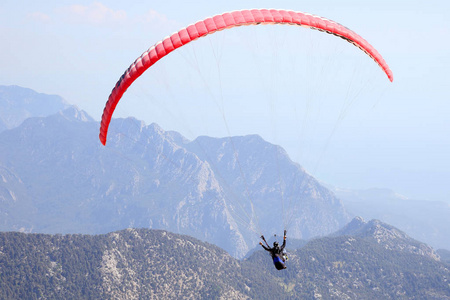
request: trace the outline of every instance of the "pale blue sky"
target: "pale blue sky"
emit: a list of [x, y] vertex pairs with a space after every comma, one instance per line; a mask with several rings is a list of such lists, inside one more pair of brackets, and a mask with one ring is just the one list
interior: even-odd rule
[[[179, 130], [190, 138], [200, 134], [220, 135], [225, 134], [216, 129], [217, 115], [210, 118], [189, 115], [212, 110], [222, 97], [227, 103], [224, 108], [231, 134], [258, 133], [268, 140], [286, 148], [291, 156], [319, 179], [333, 185], [349, 188], [387, 187], [412, 198], [450, 201], [450, 75], [450, 5], [448, 1], [293, 1], [22, 1], [1, 0], [0, 9], [0, 35], [2, 39], [0, 50], [0, 84], [29, 87], [39, 92], [61, 95], [70, 103], [78, 105], [98, 121], [110, 91], [125, 69], [143, 52], [162, 38], [200, 19], [227, 11], [248, 8], [281, 8], [313, 13], [339, 22], [357, 32], [378, 49], [393, 70], [394, 82], [390, 83], [379, 68], [366, 57], [339, 39], [334, 40], [316, 33], [291, 33], [292, 29], [267, 29], [268, 40], [264, 39], [264, 29], [238, 29], [199, 41], [184, 52], [172, 55], [159, 63], [155, 71], [129, 91], [127, 103], [118, 108], [117, 116], [134, 116], [149, 123], [155, 121], [167, 129]], [[340, 87], [348, 88], [346, 78], [361, 80], [370, 89], [352, 91], [357, 98], [340, 122], [336, 121], [342, 112], [327, 104], [332, 95], [342, 93]], [[179, 97], [194, 98], [207, 97], [210, 88], [215, 100], [195, 106]], [[235, 70], [240, 65], [261, 68], [269, 77], [250, 72], [244, 74]], [[318, 99], [318, 103], [293, 103], [286, 100], [300, 95]], [[241, 115], [231, 109], [243, 105], [245, 99], [245, 106], [255, 115]], [[288, 79], [282, 76], [291, 64], [306, 66], [304, 70], [292, 69]], [[286, 46], [299, 51], [284, 51], [284, 40], [292, 36], [298, 40]], [[193, 70], [208, 78], [207, 83], [194, 79]], [[174, 98], [162, 104], [160, 99], [169, 95]], [[336, 82], [335, 86], [322, 86], [323, 82]], [[349, 72], [349, 77], [341, 76], [336, 72]], [[155, 113], [154, 105], [162, 105], [159, 111]], [[362, 66], [353, 67], [353, 59]], [[351, 98], [336, 104], [343, 106]], [[263, 53], [257, 51], [262, 48], [269, 49]], [[313, 75], [303, 79], [305, 72]], [[328, 72], [330, 56], [333, 60]], [[304, 60], [313, 57], [304, 65]]]

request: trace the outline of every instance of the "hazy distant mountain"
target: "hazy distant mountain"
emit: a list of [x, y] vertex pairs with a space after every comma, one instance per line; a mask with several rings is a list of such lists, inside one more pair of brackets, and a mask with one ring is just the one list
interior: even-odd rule
[[4, 86], [0, 85], [0, 132], [4, 130], [13, 128], [18, 126], [26, 119], [30, 117], [43, 117], [51, 115], [68, 107], [68, 103], [59, 96], [38, 93], [30, 89], [24, 88], [17, 86]]
[[98, 142], [98, 124], [83, 111], [71, 107], [61, 112], [44, 118], [29, 118], [17, 127], [0, 133], [0, 215], [0, 231], [16, 230], [49, 233], [104, 233], [131, 227], [159, 228], [190, 235], [220, 246], [239, 258], [257, 243], [260, 232], [268, 234], [282, 233], [283, 223], [290, 223], [290, 237], [305, 239], [330, 233], [343, 226], [349, 219], [340, 201], [299, 166], [290, 160], [284, 150], [263, 140], [258, 135], [218, 139], [203, 137], [191, 142], [175, 132], [166, 132], [155, 124], [148, 126], [132, 118], [113, 120], [107, 148]]
[[345, 207], [351, 214], [361, 216], [366, 219], [378, 219], [402, 229], [406, 233], [414, 238], [427, 243], [436, 248], [441, 248], [450, 249], [450, 204], [437, 201], [430, 201], [409, 199], [399, 194], [387, 189], [350, 190], [346, 189], [332, 189], [335, 193], [343, 202]]
[[443, 249], [439, 249], [435, 252], [440, 256], [440, 260], [444, 262], [445, 262], [450, 265], [450, 250]]
[[[450, 299], [448, 284], [450, 271], [447, 265], [425, 255], [414, 254], [397, 247], [386, 247], [385, 242], [379, 242], [380, 234], [367, 234], [363, 237], [348, 235], [315, 239], [300, 249], [289, 251], [288, 269], [281, 271], [275, 270], [268, 253], [262, 250], [256, 252], [246, 260], [238, 261], [219, 248], [190, 237], [159, 230], [129, 229], [98, 236], [76, 235], [59, 235], [0, 233], [0, 299], [177, 299], [388, 299]], [[380, 231], [387, 237], [395, 235], [398, 230], [379, 222]], [[396, 240], [406, 245], [406, 249], [415, 246], [408, 244], [409, 238]]]

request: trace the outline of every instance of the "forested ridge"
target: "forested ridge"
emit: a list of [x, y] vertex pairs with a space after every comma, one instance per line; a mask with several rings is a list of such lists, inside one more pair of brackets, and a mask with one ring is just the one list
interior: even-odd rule
[[450, 299], [449, 269], [447, 264], [422, 255], [386, 249], [381, 245], [369, 240], [350, 236], [327, 237], [313, 240], [300, 249], [289, 251], [288, 269], [284, 271], [275, 270], [267, 253], [259, 250], [245, 260], [237, 260], [218, 247], [190, 237], [160, 230], [129, 229], [104, 235], [62, 235], [28, 234], [12, 232], [0, 233], [0, 299], [171, 299], [178, 298], [213, 299], [296, 299], [300, 298], [351, 299]]

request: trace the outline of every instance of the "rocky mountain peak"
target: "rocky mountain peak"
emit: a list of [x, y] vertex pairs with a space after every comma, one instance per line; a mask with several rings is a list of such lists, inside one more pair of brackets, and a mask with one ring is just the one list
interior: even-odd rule
[[67, 107], [66, 109], [59, 112], [57, 114], [65, 118], [66, 120], [71, 121], [92, 122], [95, 120], [90, 116], [83, 110], [80, 109], [76, 106], [71, 106]]
[[359, 237], [365, 239], [374, 241], [379, 244], [383, 245], [386, 249], [402, 251], [423, 255], [438, 261], [439, 257], [432, 248], [424, 243], [414, 240], [402, 231], [390, 225], [375, 219], [367, 222], [362, 217], [355, 217], [352, 221], [343, 228], [331, 236], [348, 235]]

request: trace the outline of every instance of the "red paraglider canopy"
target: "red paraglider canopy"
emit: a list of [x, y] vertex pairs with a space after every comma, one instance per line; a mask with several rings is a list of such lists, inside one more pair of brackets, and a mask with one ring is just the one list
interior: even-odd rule
[[102, 117], [99, 137], [102, 144], [106, 144], [108, 129], [113, 113], [119, 101], [127, 89], [138, 77], [159, 60], [174, 50], [183, 46], [196, 39], [221, 30], [244, 25], [277, 24], [297, 25], [326, 32], [335, 35], [344, 39], [358, 47], [374, 60], [383, 70], [391, 81], [393, 81], [393, 75], [388, 65], [376, 49], [360, 36], [351, 30], [340, 24], [322, 17], [305, 13], [286, 10], [266, 9], [253, 9], [229, 12], [202, 20], [186, 27], [157, 43], [141, 55], [124, 73], [118, 81], [112, 91], [105, 106]]

